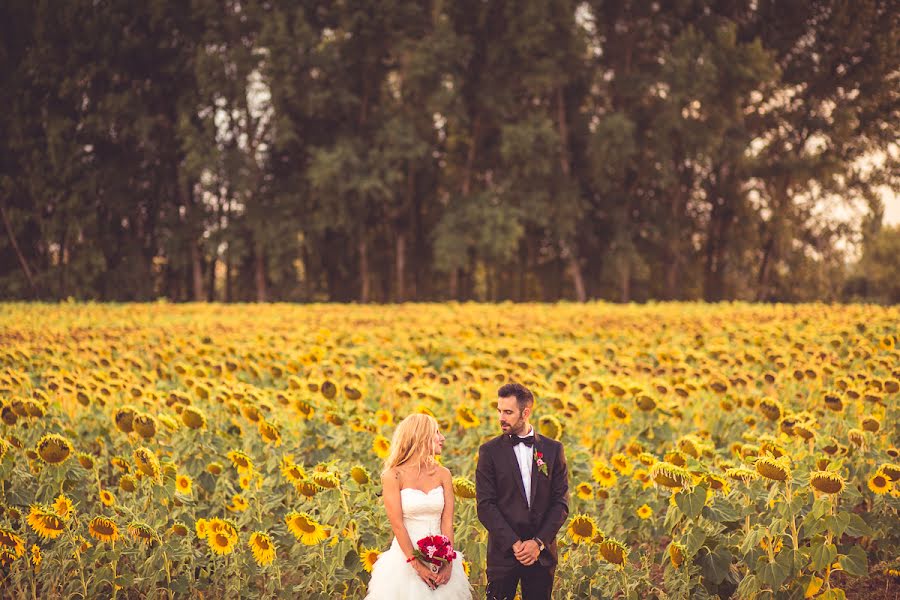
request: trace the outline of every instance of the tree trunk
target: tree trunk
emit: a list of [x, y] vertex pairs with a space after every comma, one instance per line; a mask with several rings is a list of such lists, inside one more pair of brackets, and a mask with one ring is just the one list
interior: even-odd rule
[[12, 246], [17, 256], [20, 265], [32, 291], [33, 299], [38, 299], [38, 291], [26, 259], [22, 253], [15, 237], [6, 209], [4, 202], [0, 202], [0, 216], [2, 216], [3, 223]]
[[207, 284], [207, 300], [213, 303], [216, 299], [215, 291], [216, 285], [216, 272], [218, 261], [217, 256], [213, 255], [210, 262]]
[[631, 274], [630, 261], [625, 261], [621, 268], [620, 277], [620, 300], [622, 303], [626, 303], [630, 302], [630, 276]]
[[405, 287], [404, 287], [406, 267], [406, 238], [405, 233], [401, 232], [397, 234], [396, 243], [396, 302], [405, 302]]
[[203, 277], [202, 258], [199, 246], [199, 241], [193, 238], [190, 242], [191, 246], [190, 248], [192, 271], [193, 297], [193, 301], [200, 302], [204, 300], [204, 286]]
[[364, 237], [361, 234], [358, 240], [358, 249], [360, 265], [359, 269], [360, 277], [360, 303], [368, 303], [370, 298], [369, 266], [368, 261], [367, 245]]
[[232, 301], [232, 260], [230, 243], [226, 244], [224, 259], [225, 263], [224, 299], [224, 303], [228, 303]]
[[256, 301], [262, 303], [267, 302], [266, 269], [264, 251], [261, 243], [257, 241], [254, 245], [254, 269], [255, 275]]

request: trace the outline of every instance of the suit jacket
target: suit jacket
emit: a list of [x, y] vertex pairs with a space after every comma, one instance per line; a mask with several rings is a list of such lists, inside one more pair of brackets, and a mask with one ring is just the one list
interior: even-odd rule
[[479, 449], [476, 477], [477, 516], [488, 532], [487, 573], [489, 577], [500, 577], [520, 564], [513, 553], [512, 546], [517, 541], [539, 538], [547, 545], [538, 558], [539, 565], [554, 569], [558, 560], [556, 538], [558, 531], [568, 517], [568, 471], [562, 444], [555, 440], [535, 434], [534, 451], [542, 453], [548, 474], [542, 473], [535, 462], [532, 466], [531, 492], [532, 504], [529, 510], [520, 470], [509, 434], [503, 434], [484, 443]]

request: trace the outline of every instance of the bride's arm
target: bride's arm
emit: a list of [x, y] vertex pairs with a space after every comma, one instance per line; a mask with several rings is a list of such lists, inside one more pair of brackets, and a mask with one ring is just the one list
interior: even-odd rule
[[441, 517], [441, 533], [450, 540], [452, 546], [454, 543], [454, 531], [453, 526], [454, 504], [454, 496], [452, 482], [452, 476], [449, 469], [442, 467], [441, 480], [444, 497], [444, 506]]
[[390, 524], [395, 537], [401, 549], [406, 557], [411, 558], [415, 549], [403, 522], [399, 476], [394, 470], [382, 475], [383, 493], [382, 497]]

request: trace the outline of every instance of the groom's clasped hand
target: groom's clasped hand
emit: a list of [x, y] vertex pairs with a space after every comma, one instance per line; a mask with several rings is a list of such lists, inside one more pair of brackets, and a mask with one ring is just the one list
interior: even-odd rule
[[534, 540], [529, 540], [523, 541], [519, 540], [513, 545], [513, 549], [515, 557], [523, 566], [530, 566], [536, 562], [540, 553], [540, 548]]

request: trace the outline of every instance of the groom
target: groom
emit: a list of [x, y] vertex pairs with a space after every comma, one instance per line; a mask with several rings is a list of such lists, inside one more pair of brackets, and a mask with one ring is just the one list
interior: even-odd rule
[[568, 472], [562, 444], [555, 440], [538, 435], [529, 423], [534, 401], [532, 393], [520, 383], [508, 383], [498, 390], [498, 415], [503, 434], [483, 444], [479, 450], [476, 475], [477, 516], [488, 532], [487, 567], [487, 600], [513, 600], [520, 580], [523, 600], [550, 599], [557, 560], [556, 535], [568, 516]]

